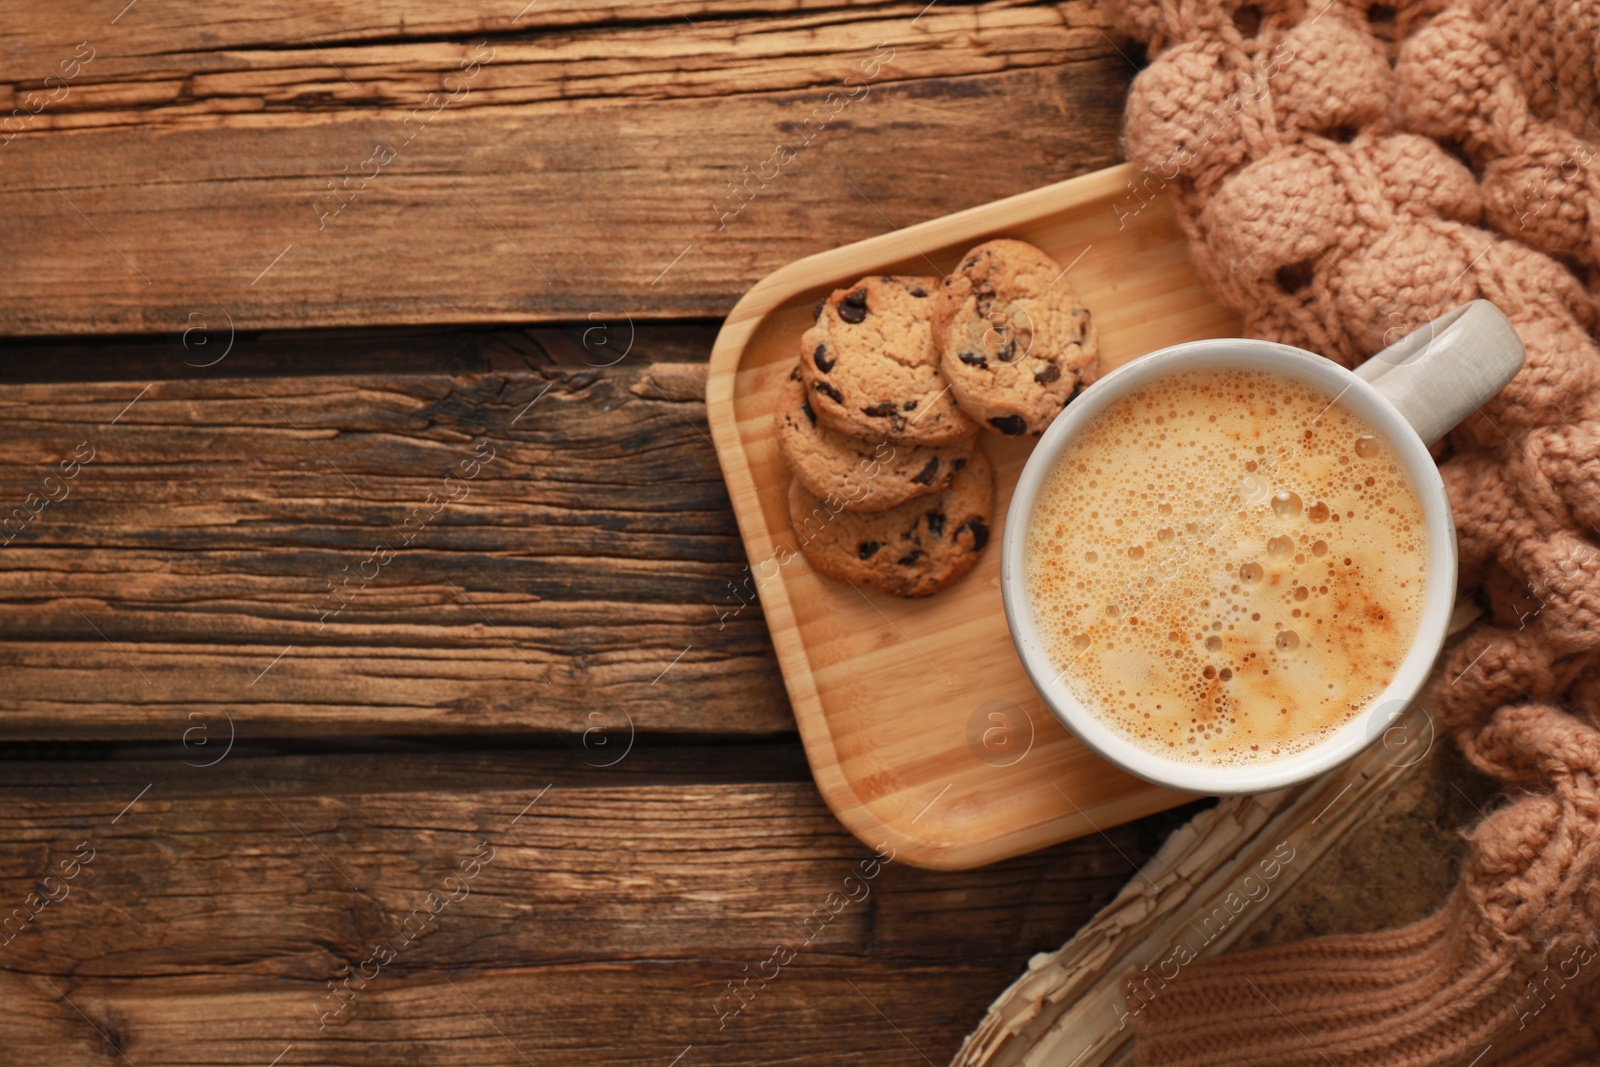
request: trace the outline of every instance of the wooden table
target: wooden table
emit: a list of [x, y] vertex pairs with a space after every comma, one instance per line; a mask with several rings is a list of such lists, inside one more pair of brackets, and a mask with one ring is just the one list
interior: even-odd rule
[[741, 586], [743, 554], [704, 421], [704, 362], [720, 317], [757, 278], [796, 257], [1111, 164], [1133, 52], [1096, 4], [536, 0], [445, 6], [392, 0], [226, 0], [6, 3], [3, 61], [14, 107], [4, 124], [0, 402], [0, 659], [6, 680], [0, 770], [0, 1061], [10, 1064], [561, 1064], [942, 1063], [1033, 952], [1055, 947], [1114, 893], [1185, 813], [1173, 813], [975, 872], [927, 873], [873, 857], [830, 816], [811, 783], [761, 615]]

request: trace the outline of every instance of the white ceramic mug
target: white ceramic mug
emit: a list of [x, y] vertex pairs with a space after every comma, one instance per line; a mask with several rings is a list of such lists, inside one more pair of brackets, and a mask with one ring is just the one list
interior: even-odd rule
[[[1523, 365], [1524, 349], [1510, 322], [1490, 302], [1478, 300], [1451, 311], [1374, 356], [1353, 372], [1308, 351], [1263, 340], [1223, 339], [1186, 342], [1146, 355], [1110, 372], [1076, 398], [1041, 437], [1023, 471], [1010, 505], [1002, 543], [1001, 583], [1008, 624], [1022, 663], [1050, 710], [1087, 746], [1123, 770], [1160, 785], [1199, 794], [1251, 794], [1279, 789], [1314, 777], [1351, 759], [1383, 735], [1424, 686], [1442, 648], [1456, 595], [1457, 549], [1453, 519], [1444, 485], [1427, 447], [1504, 387]], [[1312, 746], [1261, 766], [1208, 765], [1165, 758], [1126, 739], [1073, 696], [1040, 635], [1026, 586], [1025, 547], [1037, 497], [1060, 454], [1113, 402], [1138, 386], [1171, 374], [1211, 368], [1261, 369], [1311, 383], [1358, 415], [1391, 441], [1420, 497], [1427, 534], [1425, 601], [1416, 639], [1387, 688], [1339, 730]]]

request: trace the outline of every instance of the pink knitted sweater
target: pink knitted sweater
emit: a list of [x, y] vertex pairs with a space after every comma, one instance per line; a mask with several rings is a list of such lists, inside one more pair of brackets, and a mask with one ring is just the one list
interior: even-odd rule
[[1127, 106], [1127, 149], [1146, 186], [1175, 196], [1197, 263], [1216, 295], [1244, 315], [1248, 333], [1309, 348], [1351, 366], [1431, 318], [1476, 296], [1490, 299], [1511, 317], [1527, 347], [1527, 367], [1502, 393], [1451, 435], [1439, 455], [1459, 528], [1463, 590], [1477, 590], [1488, 614], [1446, 658], [1431, 697], [1432, 714], [1474, 765], [1503, 783], [1506, 799], [1469, 833], [1470, 851], [1459, 885], [1441, 912], [1408, 928], [1371, 935], [1332, 937], [1192, 963], [1133, 1018], [1139, 1065], [1306, 1067], [1409, 1065], [1480, 1067], [1600, 1064], [1600, 728], [1600, 352], [1594, 340], [1600, 232], [1600, 0], [1123, 0], [1122, 27], [1148, 44], [1152, 63], [1136, 80]]

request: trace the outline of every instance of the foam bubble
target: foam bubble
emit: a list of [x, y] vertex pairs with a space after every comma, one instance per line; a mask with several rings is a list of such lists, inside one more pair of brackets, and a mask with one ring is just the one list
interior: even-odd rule
[[1268, 762], [1312, 745], [1359, 713], [1386, 686], [1417, 633], [1426, 586], [1426, 539], [1420, 501], [1391, 445], [1351, 411], [1314, 387], [1262, 371], [1210, 371], [1175, 375], [1136, 390], [1109, 406], [1064, 454], [1039, 495], [1025, 561], [1033, 613], [1057, 667], [1078, 698], [1136, 744], [1169, 757], [1211, 764]]

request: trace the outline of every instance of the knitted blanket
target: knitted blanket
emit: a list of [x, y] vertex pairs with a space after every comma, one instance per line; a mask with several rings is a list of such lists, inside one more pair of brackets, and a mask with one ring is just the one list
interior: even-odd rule
[[1243, 314], [1249, 334], [1308, 348], [1350, 367], [1438, 314], [1477, 296], [1494, 301], [1515, 323], [1528, 351], [1525, 370], [1437, 449], [1459, 530], [1463, 590], [1477, 590], [1487, 614], [1444, 660], [1430, 694], [1431, 715], [1474, 765], [1503, 784], [1506, 799], [1473, 828], [1461, 882], [1436, 916], [1397, 931], [1326, 938], [1191, 963], [1133, 1015], [1137, 1064], [1295, 1067], [1600, 1065], [1600, 793], [1600, 363], [1594, 336], [1600, 230], [1600, 2], [1589, 0], [1123, 0], [1121, 26], [1147, 44], [1152, 61], [1133, 83], [1125, 139], [1143, 187], [1175, 196], [1195, 260], [1215, 295]]

